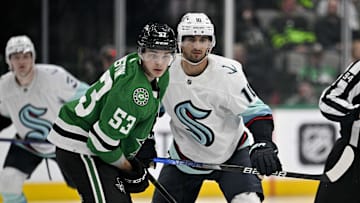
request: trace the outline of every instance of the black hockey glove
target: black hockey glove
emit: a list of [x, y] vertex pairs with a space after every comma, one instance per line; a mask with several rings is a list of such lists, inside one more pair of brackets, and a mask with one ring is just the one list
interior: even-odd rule
[[266, 175], [268, 176], [277, 171], [281, 171], [282, 167], [279, 159], [277, 155], [278, 154], [278, 150], [276, 144], [270, 141], [260, 140], [257, 142], [251, 147], [250, 152], [250, 156], [252, 164], [257, 170], [261, 175]]
[[129, 172], [124, 172], [123, 170], [122, 177], [123, 175], [125, 190], [129, 193], [136, 193], [143, 192], [149, 185], [147, 172], [140, 162], [139, 160], [135, 159], [134, 160], [130, 160], [133, 170]]
[[153, 134], [153, 132], [152, 132], [148, 139], [146, 139], [141, 148], [136, 155], [136, 157], [139, 161], [143, 163], [144, 167], [149, 168], [151, 163], [154, 168], [156, 166], [154, 162], [152, 162], [152, 159], [157, 157], [157, 153], [155, 147], [155, 142]]

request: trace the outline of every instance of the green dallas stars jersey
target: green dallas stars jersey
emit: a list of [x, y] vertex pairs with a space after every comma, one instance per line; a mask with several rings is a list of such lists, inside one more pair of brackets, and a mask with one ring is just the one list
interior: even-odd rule
[[157, 88], [153, 87], [146, 77], [139, 63], [140, 59], [137, 53], [132, 53], [118, 60], [87, 90], [86, 94], [79, 99], [65, 104], [61, 109], [58, 117], [47, 139], [60, 148], [77, 153], [99, 156], [105, 162], [114, 164], [124, 158], [131, 159], [140, 148], [141, 144], [148, 136], [151, 130], [159, 108], [160, 102], [164, 94], [169, 82], [169, 74], [167, 70], [164, 75], [157, 80]]

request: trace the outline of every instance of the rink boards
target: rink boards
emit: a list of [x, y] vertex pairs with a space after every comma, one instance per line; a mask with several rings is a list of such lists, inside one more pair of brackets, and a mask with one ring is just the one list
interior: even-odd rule
[[[284, 170], [302, 173], [318, 174], [322, 172], [324, 162], [338, 134], [338, 124], [327, 121], [323, 118], [318, 109], [274, 109], [273, 113], [275, 124], [274, 140], [278, 144], [279, 152], [279, 156], [282, 162]], [[50, 171], [53, 179], [50, 183], [45, 164], [41, 164], [24, 187], [24, 191], [30, 200], [53, 199], [76, 199], [78, 197], [75, 191], [67, 188], [64, 183], [60, 172], [55, 162], [50, 161]], [[299, 179], [277, 178], [279, 179], [268, 178], [263, 181], [264, 190], [266, 195], [282, 196], [295, 195], [314, 195], [319, 181], [304, 181]], [[166, 156], [166, 152], [167, 148], [171, 142], [171, 135], [168, 124], [169, 118], [166, 116], [158, 120], [156, 127], [157, 150], [160, 157]], [[206, 182], [201, 191], [201, 195], [206, 196], [221, 196], [218, 186], [212, 182]], [[0, 164], [2, 166], [9, 144], [4, 142], [0, 142]], [[11, 127], [1, 132], [0, 137], [5, 138], [12, 138], [14, 130]], [[145, 192], [134, 195], [148, 197], [152, 195], [153, 186], [150, 186]], [[151, 170], [153, 175], [157, 176], [161, 167], [160, 165], [156, 170]]]

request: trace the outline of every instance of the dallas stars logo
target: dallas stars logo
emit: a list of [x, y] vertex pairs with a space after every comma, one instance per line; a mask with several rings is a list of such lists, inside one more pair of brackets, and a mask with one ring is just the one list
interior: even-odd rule
[[136, 104], [140, 106], [145, 106], [148, 102], [149, 98], [149, 94], [147, 90], [144, 88], [138, 88], [134, 90], [133, 95], [133, 99]]
[[126, 193], [125, 188], [123, 183], [119, 177], [117, 177], [116, 180], [115, 187], [120, 190], [120, 192], [124, 193], [125, 195]]

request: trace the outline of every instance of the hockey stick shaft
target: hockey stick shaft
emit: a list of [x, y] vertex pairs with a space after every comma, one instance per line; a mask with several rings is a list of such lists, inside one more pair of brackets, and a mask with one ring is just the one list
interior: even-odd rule
[[161, 183], [157, 181], [157, 179], [149, 173], [149, 171], [147, 171], [148, 173], [148, 177], [150, 181], [151, 181], [155, 188], [159, 190], [160, 194], [168, 201], [166, 202], [173, 203], [177, 203], [173, 196], [169, 193]]
[[40, 144], [51, 144], [51, 143], [41, 140], [33, 140], [35, 139], [29, 140], [14, 139], [8, 138], [0, 138], [0, 142], [7, 142], [14, 143], [29, 144], [33, 143]]
[[[152, 159], [154, 162], [173, 165], [184, 165], [195, 168], [204, 169], [223, 171], [232, 172], [239, 172], [247, 174], [251, 174], [260, 175], [256, 168], [242, 166], [238, 165], [220, 164], [211, 164], [189, 161], [191, 160], [182, 160], [163, 158], [158, 158], [160, 157]], [[305, 179], [314, 180], [318, 180], [326, 182], [330, 182], [326, 175], [320, 174], [307, 174], [291, 172], [283, 171], [279, 171], [274, 173], [273, 172], [272, 176], [281, 177], [294, 178]]]

